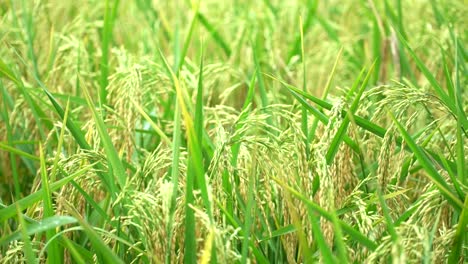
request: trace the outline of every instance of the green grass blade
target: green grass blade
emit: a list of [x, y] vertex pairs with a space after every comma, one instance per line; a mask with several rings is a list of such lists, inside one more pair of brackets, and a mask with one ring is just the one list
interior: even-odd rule
[[186, 55], [191, 41], [193, 32], [196, 24], [198, 13], [199, 15], [198, 6], [199, 5], [196, 5], [193, 10], [194, 14], [192, 19], [190, 25], [188, 33], [184, 42], [184, 45], [180, 57], [175, 65], [175, 72], [177, 73], [180, 71], [184, 64]]
[[104, 25], [102, 31], [102, 36], [101, 49], [102, 55], [100, 65], [101, 74], [100, 77], [100, 83], [99, 102], [101, 107], [107, 103], [107, 92], [109, 69], [109, 52], [112, 39], [112, 34], [114, 22], [116, 17], [116, 13], [118, 8], [119, 0], [114, 0], [111, 7], [110, 0], [106, 0], [105, 5], [104, 21]]
[[[329, 103], [316, 97], [304, 92], [300, 89], [289, 84], [273, 76], [266, 74], [267, 76], [280, 82], [291, 92], [301, 104], [308, 104], [302, 97], [307, 99], [328, 110], [332, 110], [332, 105]], [[361, 117], [357, 116], [353, 116], [352, 120], [353, 119], [357, 125], [371, 133], [381, 138], [383, 138], [388, 130], [375, 124]], [[430, 156], [433, 159], [440, 165], [445, 168], [444, 162], [446, 162], [452, 169], [456, 170], [456, 164], [451, 161], [445, 160], [443, 161], [437, 154], [432, 151], [425, 149], [425, 150]], [[315, 116], [322, 122], [327, 125], [328, 119], [323, 113], [319, 111], [315, 108], [309, 105], [309, 111]], [[397, 144], [401, 145], [401, 138], [396, 138]], [[341, 116], [346, 116], [348, 112], [343, 111]], [[345, 135], [344, 141], [347, 141]]]
[[332, 251], [326, 242], [325, 238], [321, 230], [320, 223], [317, 216], [315, 214], [314, 210], [309, 207], [308, 206], [308, 211], [310, 222], [312, 229], [313, 235], [320, 251], [324, 263], [331, 264], [336, 263], [337, 261], [333, 255]]
[[394, 244], [398, 243], [399, 237], [396, 231], [394, 223], [390, 215], [390, 212], [385, 200], [380, 192], [377, 193], [377, 194], [384, 216], [385, 219], [387, 223], [387, 230], [391, 237]]
[[[8, 105], [6, 88], [4, 87], [2, 82], [0, 80], [0, 85], [2, 89], [2, 94], [4, 104], [3, 111], [3, 119], [5, 124], [6, 132], [6, 136], [8, 141], [8, 145], [12, 145], [13, 136], [13, 132], [10, 124], [10, 120], [7, 105]], [[16, 154], [10, 151], [10, 157], [11, 173], [13, 177], [14, 192], [14, 196], [15, 200], [20, 199], [21, 195], [21, 188], [19, 175], [17, 165]], [[3, 144], [2, 145], [0, 141], [0, 150]], [[14, 151], [18, 149], [12, 148]], [[23, 152], [28, 155], [30, 153]]]
[[[332, 222], [332, 216], [330, 212], [328, 212], [319, 206], [314, 202], [307, 198], [299, 192], [280, 180], [275, 178], [272, 179], [287, 191], [300, 200], [306, 204], [315, 212], [319, 214], [323, 217]], [[358, 231], [353, 228], [343, 221], [339, 219], [337, 221], [343, 230], [345, 232], [354, 240], [359, 243], [371, 250], [375, 250], [377, 248], [377, 244]]]
[[[96, 127], [101, 138], [102, 142], [108, 161], [111, 166], [116, 178], [119, 185], [120, 190], [124, 189], [126, 182], [126, 173], [124, 167], [114, 146], [107, 131], [107, 128], [102, 118], [96, 110], [88, 91], [85, 87], [83, 90], [94, 119], [96, 123]], [[107, 179], [110, 184], [110, 186], [114, 186], [114, 180], [112, 176]]]
[[[51, 198], [52, 196], [49, 186], [49, 181], [46, 169], [45, 159], [42, 144], [39, 145], [40, 159], [40, 165], [41, 183], [42, 187], [43, 197], [44, 217], [47, 218], [51, 217], [55, 215]], [[58, 242], [54, 241], [50, 245], [48, 249], [48, 261], [51, 263], [57, 263], [62, 262], [60, 255]], [[50, 229], [46, 231], [46, 239], [49, 241], [56, 233], [54, 229]]]
[[[304, 143], [305, 147], [306, 157], [309, 157], [310, 153], [309, 152], [309, 144], [308, 137], [309, 139], [308, 122], [308, 115], [307, 110], [305, 106], [302, 106], [301, 119], [301, 126], [302, 132], [304, 135]], [[303, 85], [303, 91], [307, 93], [306, 70], [306, 66], [304, 46], [304, 38], [302, 21], [302, 17], [300, 17], [300, 22], [301, 44], [301, 50], [303, 81], [302, 79]]]
[[440, 220], [441, 213], [441, 209], [440, 208], [437, 212], [436, 219], [435, 217], [436, 220], [433, 225], [433, 227], [429, 235], [428, 244], [425, 248], [424, 253], [423, 260], [423, 264], [428, 264], [432, 263], [432, 259], [431, 258], [433, 253], [432, 250], [434, 243], [434, 238], [438, 229]]
[[[42, 220], [32, 224], [27, 225], [27, 229], [26, 234], [29, 236], [51, 230], [66, 225], [77, 223], [76, 219], [70, 216], [63, 216], [55, 215], [57, 216], [47, 217]], [[21, 239], [22, 237], [21, 231], [17, 231], [9, 235], [1, 238], [0, 239], [0, 245], [8, 244], [9, 243]]]
[[16, 155], [20, 156], [36, 161], [40, 160], [39, 159], [38, 157], [30, 154], [21, 150], [15, 148], [6, 144], [0, 142], [0, 149], [2, 149]]
[[[224, 215], [229, 223], [236, 229], [240, 228], [239, 234], [243, 236], [243, 231], [240, 227], [240, 223], [229, 213], [219, 201], [215, 200], [217, 206], [221, 211]], [[250, 247], [252, 250], [252, 252], [256, 258], [256, 261], [258, 261], [258, 263], [265, 264], [270, 263], [261, 250], [259, 250], [253, 240], [250, 240]]]
[[197, 91], [196, 104], [195, 111], [194, 128], [197, 139], [200, 144], [203, 145], [202, 141], [203, 139], [204, 128], [203, 111], [203, 77], [203, 65], [204, 67], [203, 60], [203, 50], [202, 52], [199, 69], [199, 77], [197, 87]]
[[177, 100], [180, 106], [186, 130], [186, 135], [188, 142], [189, 155], [188, 160], [188, 170], [186, 182], [186, 223], [185, 252], [188, 253], [184, 258], [184, 263], [193, 263], [196, 259], [196, 246], [193, 244], [195, 239], [194, 233], [195, 223], [195, 219], [192, 218], [193, 212], [192, 208], [190, 208], [190, 204], [193, 203], [193, 190], [195, 190], [195, 180], [201, 192], [201, 197], [210, 220], [212, 220], [213, 215], [205, 176], [202, 149], [201, 150], [202, 143], [198, 140], [202, 136], [196, 134], [194, 123], [185, 103], [182, 88], [177, 77], [169, 65], [162, 53], [160, 51], [160, 55], [168, 72], [169, 72], [177, 94]]
[[[85, 139], [84, 134], [71, 118], [66, 119], [66, 125], [76, 142], [81, 148], [89, 150], [92, 148], [90, 146]], [[42, 83], [43, 82], [39, 82], [39, 84], [49, 99], [53, 106], [55, 111], [59, 115], [62, 120], [64, 120], [65, 114], [65, 113], [64, 109], [63, 109], [55, 98]]]
[[427, 156], [423, 151], [414, 141], [408, 133], [400, 123], [395, 118], [392, 113], [390, 113], [391, 117], [396, 125], [401, 134], [408, 145], [413, 152], [420, 163], [424, 168], [429, 178], [437, 187], [441, 193], [456, 210], [460, 210], [463, 208], [463, 204], [453, 193], [448, 185], [439, 173], [435, 168], [432, 163]]
[[341, 263], [348, 263], [348, 259], [346, 247], [343, 236], [342, 229], [339, 222], [338, 223], [338, 218], [335, 211], [330, 212], [331, 219], [331, 223], [332, 221], [333, 226], [335, 245], [337, 252], [338, 257], [337, 258], [340, 264]]
[[35, 24], [33, 18], [34, 16], [31, 10], [28, 9], [25, 0], [24, 0], [20, 3], [22, 3], [23, 26], [25, 27], [27, 50], [27, 52], [28, 56], [32, 63], [33, 68], [33, 72], [35, 76], [39, 77], [39, 72], [37, 60], [37, 57], [34, 50], [34, 41], [36, 34], [33, 27]]
[[[175, 104], [174, 119], [174, 127], [172, 147], [172, 158], [171, 175], [171, 179], [173, 186], [169, 216], [168, 227], [167, 225], [168, 238], [168, 242], [166, 248], [167, 249], [165, 257], [166, 263], [170, 263], [172, 243], [173, 229], [173, 220], [175, 216], [176, 208], [176, 204], [178, 195], [179, 175], [180, 150], [181, 140], [181, 136], [182, 132], [181, 129], [181, 118], [180, 109], [177, 99]], [[186, 231], [188, 226], [186, 224]]]
[[252, 227], [252, 223], [255, 218], [255, 213], [256, 209], [254, 192], [255, 188], [255, 184], [254, 182], [256, 178], [256, 165], [253, 165], [251, 171], [249, 174], [249, 178], [247, 198], [247, 205], [244, 212], [245, 222], [243, 228], [243, 236], [244, 236], [242, 244], [241, 257], [241, 263], [243, 264], [247, 263], [248, 252], [251, 239], [250, 231]]
[[80, 225], [84, 230], [93, 246], [94, 251], [98, 254], [102, 256], [106, 263], [110, 263], [123, 264], [124, 262], [105, 244], [97, 233], [93, 228], [93, 227], [88, 224], [71, 206], [67, 204], [69, 208], [70, 213], [77, 219]]
[[267, 241], [268, 240], [278, 237], [293, 233], [297, 230], [296, 229], [294, 226], [295, 225], [289, 224], [291, 225], [284, 226], [273, 231], [272, 231], [270, 235], [266, 237], [260, 239], [259, 242]]
[[[261, 104], [262, 107], [265, 108], [270, 105], [268, 98], [266, 88], [265, 81], [261, 72], [261, 65], [259, 59], [260, 53], [259, 49], [260, 51], [259, 41], [257, 41], [257, 45], [253, 48], [253, 56], [255, 68], [257, 69], [257, 77], [258, 86], [260, 94]], [[267, 118], [267, 124], [271, 126], [273, 126], [274, 122], [270, 114]], [[268, 114], [268, 111], [264, 111], [267, 112]]]
[[[336, 73], [336, 69], [339, 62], [343, 53], [343, 47], [341, 47], [335, 60], [327, 81], [327, 82], [323, 91], [321, 99], [323, 101], [325, 101], [328, 96], [333, 79]], [[309, 138], [308, 139], [310, 143], [315, 137], [316, 130], [318, 126], [319, 119], [315, 118], [311, 126], [309, 134]], [[318, 110], [321, 110], [321, 107], [318, 107]]]
[[15, 76], [15, 75], [11, 69], [6, 65], [4, 61], [0, 58], [0, 76], [12, 81], [13, 82], [18, 86], [22, 85], [21, 84], [21, 83]]
[[460, 215], [456, 230], [455, 235], [453, 242], [453, 247], [448, 259], [448, 263], [458, 263], [463, 262], [463, 258], [467, 258], [465, 257], [463, 252], [467, 250], [464, 248], [466, 245], [467, 230], [468, 222], [468, 194], [465, 197], [463, 208]]
[[[455, 116], [457, 112], [456, 102], [452, 101], [447, 94], [443, 89], [435, 77], [411, 48], [408, 43], [402, 35], [398, 34], [399, 39], [400, 41], [409, 53], [415, 62], [417, 66], [429, 82], [436, 93], [441, 100]], [[462, 120], [463, 128], [466, 128], [468, 120]]]
[[467, 120], [465, 112], [463, 108], [464, 102], [465, 97], [463, 97], [462, 90], [460, 83], [459, 68], [460, 63], [458, 53], [457, 42], [455, 39], [455, 74], [456, 78], [455, 85], [455, 91], [454, 91], [456, 107], [457, 123], [456, 137], [457, 139], [456, 146], [457, 160], [456, 158], [458, 179], [459, 179], [461, 183], [466, 185], [468, 183], [466, 173], [467, 173], [465, 165], [465, 153], [464, 140], [467, 138], [463, 136], [464, 128], [464, 124]]
[[170, 145], [172, 144], [170, 140], [165, 133], [161, 129], [151, 118], [140, 105], [133, 100], [132, 101], [132, 102], [134, 106], [141, 115], [150, 125], [159, 136], [161, 137], [162, 141], [168, 145]]
[[[73, 258], [74, 261], [79, 264], [86, 264], [86, 261], [80, 253], [76, 248], [74, 244], [69, 239], [65, 238], [64, 237], [63, 242], [68, 249], [70, 253], [70, 254]], [[92, 257], [91, 260], [89, 261], [92, 261]]]
[[[307, 33], [316, 18], [316, 14], [318, 6], [319, 1], [312, 0], [308, 0], [307, 5], [307, 12], [304, 25], [303, 24], [301, 32], [305, 32]], [[290, 61], [293, 56], [301, 54], [300, 49], [301, 51], [301, 35], [297, 34], [294, 41], [290, 52], [289, 53], [287, 61]]]
[[222, 49], [227, 57], [230, 57], [232, 52], [231, 53], [231, 49], [227, 43], [222, 37], [212, 24], [210, 23], [204, 15], [198, 12], [197, 17], [200, 22], [206, 29], [211, 35], [216, 42]]
[[[328, 165], [330, 165], [334, 158], [337, 152], [345, 134], [351, 119], [354, 114], [357, 110], [359, 103], [361, 97], [367, 85], [369, 79], [371, 75], [373, 67], [376, 64], [374, 63], [369, 70], [351, 106], [340, 126], [331, 143], [326, 154], [326, 160]], [[353, 86], [348, 94], [348, 97], [357, 86], [361, 75], [363, 72], [362, 70], [361, 73], [356, 81], [354, 86]]]
[[[16, 215], [16, 206], [18, 206], [19, 210], [23, 210], [27, 208], [32, 206], [34, 203], [38, 202], [42, 199], [43, 191], [37, 191], [27, 196], [4, 208], [0, 210], [0, 223]], [[75, 172], [69, 176], [50, 184], [50, 192], [57, 190], [72, 180], [84, 174], [90, 170], [93, 165], [86, 166]]]
[[20, 225], [21, 230], [21, 234], [24, 244], [23, 250], [26, 258], [26, 263], [31, 264], [39, 263], [37, 259], [33, 250], [32, 244], [28, 234], [28, 230], [25, 222], [22, 215], [19, 207], [15, 207], [16, 211]]

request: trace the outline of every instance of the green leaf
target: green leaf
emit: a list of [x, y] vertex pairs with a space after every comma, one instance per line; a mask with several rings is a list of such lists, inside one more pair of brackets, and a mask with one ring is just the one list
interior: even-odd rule
[[[126, 183], [126, 173], [123, 165], [112, 142], [108, 133], [107, 128], [102, 118], [98, 113], [87, 89], [84, 87], [83, 91], [94, 119], [96, 123], [96, 127], [101, 138], [104, 149], [109, 163], [112, 167], [112, 169], [117, 179], [121, 191], [123, 189]], [[115, 185], [113, 177], [109, 176], [107, 180], [110, 184], [111, 188], [111, 191], [114, 191], [112, 187]]]
[[463, 204], [453, 193], [448, 185], [443, 178], [435, 168], [431, 161], [423, 151], [414, 141], [408, 133], [403, 127], [396, 119], [391, 112], [390, 115], [404, 139], [416, 157], [427, 173], [428, 178], [435, 184], [442, 194], [447, 200], [457, 211], [463, 209]]
[[[328, 165], [330, 165], [336, 154], [343, 139], [349, 124], [352, 117], [356, 111], [358, 107], [360, 99], [367, 85], [369, 79], [371, 75], [372, 69], [375, 64], [375, 62], [371, 67], [366, 76], [361, 86], [361, 87], [344, 119], [339, 127], [337, 132], [331, 142], [326, 154], [326, 160]], [[363, 69], [356, 80], [348, 95], [349, 96], [356, 88], [365, 69]]]
[[[52, 196], [49, 185], [49, 181], [46, 169], [45, 159], [42, 144], [39, 145], [40, 159], [40, 165], [41, 183], [42, 187], [43, 197], [44, 217], [49, 218], [47, 217], [52, 217], [55, 213], [53, 208], [51, 196]], [[62, 262], [59, 250], [59, 246], [55, 240], [50, 245], [48, 249], [48, 260], [52, 263], [58, 263]], [[50, 229], [46, 231], [46, 238], [48, 242], [56, 233], [54, 229]]]
[[112, 35], [113, 27], [116, 16], [117, 10], [118, 10], [119, 0], [114, 0], [112, 7], [110, 3], [111, 0], [106, 0], [105, 4], [104, 23], [102, 34], [101, 50], [102, 54], [100, 65], [101, 74], [100, 79], [100, 84], [99, 103], [102, 108], [107, 102], [107, 88], [108, 84], [109, 64], [109, 52], [112, 39]]
[[28, 230], [25, 222], [18, 206], [16, 206], [16, 210], [21, 230], [21, 234], [24, 244], [23, 251], [25, 255], [27, 264], [33, 264], [38, 263], [38, 261], [33, 250], [32, 246], [31, 241], [28, 234]]
[[5, 64], [1, 58], [0, 59], [0, 76], [10, 80], [14, 82], [16, 85], [20, 86], [21, 84], [21, 83], [15, 76], [12, 70]]
[[[13, 217], [16, 213], [16, 207], [18, 206], [19, 210], [23, 210], [31, 206], [35, 203], [40, 201], [43, 196], [43, 191], [37, 191], [0, 210], [0, 223], [4, 221], [9, 218]], [[89, 171], [94, 164], [91, 164], [80, 169], [75, 172], [69, 176], [50, 184], [50, 192], [57, 190], [72, 180], [84, 174]]]
[[[26, 225], [27, 229], [26, 234], [29, 236], [41, 233], [47, 231], [66, 225], [77, 223], [77, 221], [74, 217], [68, 216], [61, 216], [57, 215], [55, 216], [47, 217], [42, 220], [32, 224]], [[8, 244], [9, 243], [21, 239], [21, 231], [18, 230], [7, 236], [0, 238], [0, 245]]]
[[104, 242], [92, 227], [83, 219], [81, 217], [73, 208], [69, 208], [71, 213], [78, 221], [81, 226], [84, 230], [87, 236], [93, 247], [94, 251], [102, 256], [106, 263], [111, 263], [122, 264], [124, 263]]
[[[273, 180], [298, 199], [305, 203], [307, 205], [315, 212], [319, 214], [327, 220], [332, 221], [332, 216], [330, 212], [328, 212], [319, 206], [314, 202], [307, 198], [305, 196], [277, 178], [273, 178]], [[352, 239], [373, 251], [373, 250], [377, 249], [377, 244], [366, 236], [353, 228], [349, 225], [343, 221], [337, 218], [337, 223], [340, 225], [344, 232], [346, 232]]]
[[458, 263], [463, 262], [463, 258], [467, 258], [461, 253], [467, 249], [464, 248], [465, 244], [467, 235], [468, 217], [468, 195], [466, 195], [463, 208], [461, 212], [460, 217], [456, 228], [455, 237], [454, 235], [452, 250], [450, 254], [448, 259], [448, 263]]
[[215, 28], [208, 20], [204, 15], [198, 12], [197, 15], [198, 19], [201, 23], [211, 35], [215, 41], [223, 50], [227, 57], [231, 57], [231, 49], [229, 46], [219, 33]]

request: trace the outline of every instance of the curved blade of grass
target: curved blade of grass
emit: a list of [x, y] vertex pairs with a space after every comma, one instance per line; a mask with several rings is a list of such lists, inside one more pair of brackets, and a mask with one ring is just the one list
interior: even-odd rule
[[[2, 89], [3, 101], [4, 105], [2, 114], [3, 114], [2, 119], [5, 125], [6, 130], [6, 134], [8, 145], [13, 145], [13, 136], [14, 132], [10, 124], [10, 120], [8, 110], [8, 96], [7, 91], [0, 80], [0, 86]], [[10, 152], [10, 159], [11, 173], [13, 177], [14, 193], [14, 199], [16, 200], [20, 199], [21, 195], [21, 187], [17, 164], [17, 159], [15, 153]], [[0, 144], [0, 148], [2, 148], [1, 146]], [[15, 150], [15, 148], [11, 148]], [[29, 155], [29, 153], [25, 153]]]
[[[329, 120], [328, 117], [314, 107], [313, 107], [309, 104], [301, 97], [291, 90], [290, 92], [302, 105], [306, 107], [307, 110], [311, 112], [314, 116], [324, 124], [328, 124]], [[357, 144], [350, 138], [346, 135], [343, 136], [343, 141], [354, 151], [359, 154], [361, 152]]]
[[[348, 127], [351, 119], [353, 115], [354, 115], [358, 108], [360, 99], [366, 87], [372, 72], [373, 68], [375, 64], [375, 60], [367, 74], [351, 106], [340, 126], [337, 132], [331, 142], [326, 154], [326, 160], [328, 165], [330, 165], [334, 158], [337, 152], [345, 134]], [[350, 91], [348, 97], [357, 86], [358, 81], [357, 81], [354, 86]], [[358, 76], [358, 80], [361, 78]], [[360, 72], [363, 73], [363, 71]]]
[[203, 49], [201, 52], [201, 57], [199, 69], [199, 77], [197, 86], [197, 90], [196, 105], [195, 110], [194, 129], [198, 142], [200, 142], [200, 145], [203, 145], [203, 141], [202, 143], [203, 137], [204, 128], [203, 111], [203, 69], [204, 65], [203, 62], [204, 58]]
[[182, 88], [177, 77], [169, 65], [167, 61], [163, 55], [160, 50], [160, 55], [167, 69], [170, 74], [177, 94], [177, 98], [179, 102], [181, 110], [182, 115], [186, 128], [186, 135], [188, 140], [189, 150], [191, 154], [189, 158], [189, 162], [193, 162], [195, 175], [201, 191], [201, 195], [205, 206], [209, 216], [212, 217], [211, 207], [211, 203], [209, 199], [208, 188], [207, 188], [204, 170], [203, 159], [201, 149], [201, 142], [198, 141], [199, 136], [196, 135], [195, 130], [194, 122], [189, 112], [185, 103]]
[[[332, 216], [330, 212], [328, 212], [319, 206], [314, 202], [310, 200], [297, 191], [280, 180], [274, 177], [272, 179], [298, 199], [302, 201], [309, 206], [315, 212], [319, 214], [327, 220], [332, 221]], [[337, 219], [338, 224], [340, 225], [344, 232], [346, 232], [352, 239], [373, 251], [377, 248], [377, 244], [358, 231], [353, 228], [349, 225], [343, 221], [339, 219]]]
[[337, 252], [337, 258], [340, 264], [341, 263], [345, 263], [345, 264], [349, 262], [348, 260], [346, 246], [343, 238], [342, 227], [341, 228], [339, 221], [338, 223], [338, 218], [335, 210], [333, 208], [333, 211], [329, 213], [331, 217], [331, 221], [333, 225], [334, 237], [335, 245]]
[[396, 231], [394, 223], [390, 215], [390, 212], [385, 200], [379, 190], [377, 193], [380, 204], [381, 205], [385, 220], [386, 220], [387, 224], [387, 230], [390, 235], [392, 240], [394, 244], [398, 244], [399, 237]]
[[457, 160], [456, 158], [458, 178], [462, 184], [467, 184], [466, 174], [465, 159], [466, 155], [465, 154], [464, 141], [466, 138], [462, 136], [464, 128], [463, 124], [467, 121], [465, 111], [463, 110], [464, 102], [464, 98], [462, 94], [462, 88], [460, 84], [460, 80], [459, 71], [460, 73], [459, 65], [460, 65], [458, 53], [458, 42], [455, 38], [455, 69], [456, 75], [454, 97], [455, 95], [455, 103], [457, 110], [457, 128], [456, 133], [457, 141], [456, 146]]
[[[308, 115], [307, 110], [305, 106], [302, 106], [301, 117], [301, 128], [304, 135], [304, 140], [306, 156], [308, 159], [310, 155], [309, 147], [309, 143], [308, 138], [309, 138], [308, 123]], [[300, 25], [301, 47], [302, 68], [303, 72], [303, 91], [307, 93], [306, 64], [304, 53], [305, 53], [304, 48], [304, 37], [303, 30], [302, 17], [300, 17]]]
[[[240, 228], [240, 229], [238, 234], [243, 235], [243, 229], [241, 228], [240, 227], [240, 223], [226, 210], [218, 200], [214, 199], [218, 207], [219, 208], [226, 218], [227, 222], [228, 222], [236, 229]], [[252, 240], [250, 240], [250, 247], [252, 250], [252, 252], [256, 258], [256, 261], [258, 261], [258, 263], [265, 264], [270, 263], [261, 250], [258, 249], [256, 243]]]
[[[17, 88], [24, 97], [25, 100], [30, 108], [37, 126], [38, 127], [38, 131], [42, 140], [45, 141], [46, 137], [46, 133], [42, 125], [44, 125], [48, 130], [52, 130], [54, 126], [48, 117], [41, 108], [36, 101], [32, 99], [29, 91], [25, 87], [23, 83], [19, 78], [15, 77], [13, 72], [4, 62], [0, 63], [0, 68], [4, 75], [6, 77], [11, 80], [17, 84]], [[20, 60], [26, 65], [28, 64], [19, 56], [15, 49], [15, 52]], [[38, 77], [35, 74], [34, 76], [37, 80]]]
[[296, 229], [294, 225], [290, 224], [291, 225], [284, 226], [273, 231], [269, 235], [269, 236], [259, 239], [259, 242], [267, 241], [268, 240], [278, 237], [293, 233], [297, 230]]
[[28, 56], [32, 63], [33, 67], [33, 71], [34, 75], [39, 77], [39, 73], [37, 61], [37, 57], [34, 50], [34, 40], [35, 34], [33, 26], [35, 25], [33, 18], [34, 17], [32, 11], [27, 9], [26, 1], [24, 0], [20, 3], [22, 3], [23, 26], [25, 27], [26, 38], [27, 50]]
[[457, 177], [451, 168], [451, 167], [444, 158], [440, 152], [439, 155], [439, 156], [445, 167], [448, 175], [459, 197], [459, 198], [464, 199], [462, 198], [466, 195], [463, 191], [461, 185], [460, 179], [458, 178]]
[[[103, 219], [110, 223], [111, 225], [115, 227], [115, 225], [111, 222], [111, 218], [110, 218], [96, 201], [78, 184], [73, 180], [70, 181], [70, 182], [73, 187], [83, 196], [87, 203], [89, 203]], [[62, 173], [64, 173], [66, 172], [63, 172], [61, 169]]]
[[[87, 88], [83, 87], [83, 91], [94, 119], [96, 123], [96, 127], [101, 138], [102, 142], [108, 161], [111, 166], [119, 184], [120, 189], [123, 189], [126, 183], [126, 173], [123, 165], [113, 144], [107, 131], [107, 128], [101, 116], [97, 112], [94, 103], [93, 103], [88, 91]], [[111, 186], [114, 186], [114, 178], [111, 176], [107, 178]]]
[[161, 138], [167, 145], [171, 145], [171, 141], [170, 140], [167, 136], [159, 127], [156, 123], [154, 123], [150, 116], [147, 114], [146, 113], [142, 107], [133, 100], [131, 100], [134, 106], [137, 110], [150, 125]]
[[111, 263], [122, 264], [124, 263], [102, 240], [95, 230], [80, 216], [76, 210], [66, 203], [66, 207], [68, 207], [69, 211], [76, 219], [83, 228], [89, 239], [89, 240], [93, 246], [94, 250], [97, 254], [102, 256], [102, 257], [107, 263]]
[[[233, 133], [242, 129], [243, 123], [247, 118], [250, 111], [248, 108], [251, 104], [253, 100], [255, 92], [255, 82], [257, 74], [257, 68], [252, 75], [248, 88], [247, 96], [244, 102], [240, 116], [234, 127], [235, 127], [235, 131]], [[232, 187], [233, 185], [230, 179], [230, 172], [226, 167], [223, 172], [222, 179], [223, 188], [225, 193], [229, 195], [230, 199], [227, 199], [226, 207], [230, 214], [234, 214], [234, 198], [231, 197], [233, 192]], [[231, 147], [232, 157], [230, 162], [232, 167], [235, 168], [237, 167], [237, 163], [241, 142], [235, 142]], [[237, 179], [235, 175], [236, 175], [236, 171], [234, 171], [234, 179]], [[239, 137], [243, 137], [240, 134]]]
[[[51, 174], [50, 172], [50, 180], [55, 183], [56, 177], [56, 173], [58, 168], [58, 162], [60, 158], [60, 154], [61, 154], [64, 137], [64, 134], [66, 129], [67, 128], [62, 126], [58, 140], [58, 142], [56, 150], [56, 154], [53, 162]], [[68, 117], [70, 102], [70, 100], [67, 100], [66, 108], [65, 109], [64, 120], [63, 124], [66, 124]]]
[[[84, 149], [89, 150], [92, 148], [90, 146], [85, 139], [84, 134], [81, 130], [74, 122], [71, 118], [67, 118], [66, 123], [66, 125], [72, 135], [79, 146]], [[65, 116], [65, 112], [58, 102], [54, 97], [48, 90], [42, 82], [38, 81], [39, 84], [49, 99], [53, 106], [56, 112], [60, 117], [63, 121]]]
[[[266, 90], [265, 82], [262, 74], [261, 73], [261, 65], [259, 60], [260, 50], [260, 42], [258, 39], [254, 48], [253, 46], [253, 56], [255, 68], [259, 70], [256, 71], [257, 75], [258, 88], [260, 93], [261, 105], [264, 109], [265, 108], [270, 105], [268, 98]], [[267, 113], [270, 111], [265, 111], [268, 115], [267, 120], [267, 124], [271, 126], [273, 126], [274, 122], [272, 118], [271, 114]]]
[[[32, 206], [35, 203], [40, 201], [43, 195], [42, 191], [38, 191], [31, 194], [0, 210], [0, 222], [2, 222], [9, 218], [13, 217], [16, 213], [16, 207], [17, 205], [20, 211]], [[54, 191], [57, 190], [72, 180], [86, 173], [94, 164], [90, 164], [92, 165], [86, 166], [75, 172], [69, 176], [50, 184], [50, 191]]]
[[[333, 66], [330, 73], [326, 84], [322, 94], [322, 101], [325, 101], [328, 96], [329, 91], [332, 83], [333, 77], [335, 76], [336, 70], [338, 63], [341, 58], [344, 49], [345, 48], [341, 47], [336, 58]], [[319, 119], [315, 118], [311, 126], [309, 134], [309, 139], [308, 137], [309, 142], [313, 142], [312, 141], [315, 137], [315, 133], [318, 126]], [[318, 107], [318, 110], [321, 110], [321, 107]], [[303, 92], [307, 94], [305, 90]]]
[[20, 156], [36, 161], [39, 161], [39, 157], [35, 156], [23, 151], [8, 145], [0, 142], [0, 149], [2, 149], [9, 152], [14, 154]]
[[[61, 226], [66, 225], [77, 223], [76, 219], [70, 216], [63, 216], [55, 215], [57, 216], [48, 217], [38, 222], [31, 224], [27, 225], [27, 229], [26, 234], [29, 236], [51, 230]], [[11, 234], [7, 236], [0, 238], [0, 245], [8, 244], [13, 241], [21, 239], [22, 237], [21, 231], [18, 230]]]
[[[271, 78], [276, 80], [280, 82], [291, 92], [297, 93], [295, 96], [301, 104], [308, 104], [302, 97], [307, 99], [328, 110], [332, 110], [332, 104], [318, 98], [302, 91], [302, 90], [295, 87], [269, 74], [264, 74]], [[352, 117], [356, 124], [362, 128], [375, 135], [381, 138], [383, 138], [388, 130], [375, 124], [359, 116], [355, 116]], [[451, 161], [445, 159], [441, 157], [435, 153], [429, 150], [425, 149], [426, 152], [440, 165], [445, 168], [444, 163], [448, 164], [452, 170], [456, 170], [456, 164]], [[328, 123], [328, 118], [318, 110], [310, 106], [310, 110], [321, 122]], [[395, 138], [398, 145], [401, 145], [403, 139], [399, 138]], [[348, 112], [343, 111], [341, 116], [346, 116]], [[346, 135], [344, 139], [346, 143]]]
[[441, 193], [454, 208], [455, 210], [459, 211], [463, 208], [463, 204], [453, 193], [448, 185], [443, 178], [435, 168], [432, 163], [423, 151], [414, 141], [408, 133], [400, 123], [399, 123], [391, 112], [389, 112], [391, 117], [396, 125], [402, 136], [425, 170], [429, 178], [437, 187]]
[[14, 73], [13, 72], [4, 62], [0, 57], [0, 76], [10, 80], [16, 84], [17, 86], [21, 86], [22, 85], [20, 81], [16, 78]]

